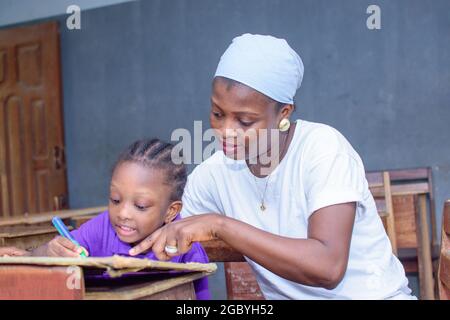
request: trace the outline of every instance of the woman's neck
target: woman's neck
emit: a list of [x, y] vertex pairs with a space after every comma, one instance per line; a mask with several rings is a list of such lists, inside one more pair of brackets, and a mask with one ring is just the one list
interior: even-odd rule
[[269, 163], [264, 163], [267, 161], [261, 161], [261, 158], [263, 155], [258, 155], [255, 164], [250, 164], [248, 159], [246, 161], [247, 165], [251, 173], [257, 177], [262, 178], [270, 175], [281, 162], [285, 156], [289, 148], [289, 146], [292, 141], [296, 128], [296, 124], [294, 121], [287, 132], [280, 132], [280, 136], [278, 148], [278, 157], [274, 159], [278, 161], [274, 162], [271, 154], [272, 148], [270, 147], [264, 155], [265, 159], [270, 159]]

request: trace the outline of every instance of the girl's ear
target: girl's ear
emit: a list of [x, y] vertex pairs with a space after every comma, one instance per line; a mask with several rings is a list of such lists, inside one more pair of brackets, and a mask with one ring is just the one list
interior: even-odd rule
[[169, 206], [166, 213], [165, 220], [165, 224], [167, 224], [173, 221], [182, 208], [182, 202], [180, 201], [173, 201]]

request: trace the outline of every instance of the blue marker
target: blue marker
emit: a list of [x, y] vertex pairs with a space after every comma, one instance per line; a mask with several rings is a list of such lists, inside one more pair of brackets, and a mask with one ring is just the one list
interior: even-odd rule
[[[80, 245], [72, 236], [67, 228], [63, 222], [60, 217], [55, 216], [55, 217], [52, 218], [52, 222], [54, 226], [57, 230], [58, 232], [61, 236], [66, 238], [79, 247], [80, 247]], [[83, 249], [82, 252], [80, 254], [81, 257], [88, 257]]]

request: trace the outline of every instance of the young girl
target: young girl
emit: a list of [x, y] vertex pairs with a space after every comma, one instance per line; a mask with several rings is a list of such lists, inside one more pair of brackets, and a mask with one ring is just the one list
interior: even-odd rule
[[[109, 207], [107, 211], [85, 223], [78, 229], [70, 232], [83, 248], [78, 248], [67, 239], [58, 236], [47, 244], [32, 251], [33, 256], [60, 256], [77, 257], [83, 249], [91, 256], [99, 257], [117, 255], [128, 256], [131, 247], [151, 234], [157, 229], [178, 219], [182, 204], [181, 199], [186, 180], [186, 170], [183, 164], [178, 165], [171, 161], [171, 153], [173, 145], [161, 141], [157, 139], [134, 142], [121, 154], [114, 167], [110, 187]], [[199, 243], [193, 243], [191, 248], [183, 254], [175, 256], [170, 260], [173, 262], [195, 262], [208, 263], [208, 257]], [[197, 299], [210, 299], [207, 277], [194, 281]], [[152, 251], [137, 257], [157, 260]]]

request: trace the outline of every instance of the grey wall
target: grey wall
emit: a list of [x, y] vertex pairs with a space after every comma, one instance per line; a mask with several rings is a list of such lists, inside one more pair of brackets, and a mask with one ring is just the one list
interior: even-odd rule
[[[268, 34], [285, 38], [302, 57], [305, 65], [304, 82], [297, 95], [297, 117], [333, 125], [346, 136], [363, 158], [367, 170], [406, 168], [433, 166], [439, 226], [443, 201], [450, 196], [450, 17], [450, 2], [445, 0], [421, 1], [416, 0], [388, 1], [267, 0], [235, 1], [182, 0], [162, 1], [151, 0], [134, 2], [82, 12], [82, 30], [69, 31], [65, 27], [65, 18], [60, 16], [65, 129], [67, 152], [70, 205], [75, 208], [106, 203], [110, 167], [117, 153], [133, 139], [155, 135], [169, 140], [172, 129], [180, 127], [192, 128], [194, 120], [208, 120], [210, 84], [218, 59], [233, 37], [246, 32]], [[374, 2], [381, 7], [382, 30], [371, 31], [366, 28], [366, 8]]]
[[246, 1], [185, 1], [151, 1], [134, 2], [82, 12], [82, 30], [67, 30], [62, 17], [61, 39], [66, 141], [69, 171], [70, 202], [73, 208], [105, 203], [109, 168], [118, 151], [135, 138], [155, 135], [169, 140], [172, 129], [180, 127], [192, 128], [194, 120], [208, 120], [210, 82], [219, 58], [234, 36], [247, 32], [269, 34], [286, 38], [302, 57], [305, 65], [304, 82], [296, 97], [298, 117], [329, 124], [342, 131], [361, 155], [368, 170], [433, 166], [436, 198], [439, 217], [444, 199], [450, 197], [450, 50], [450, 2], [445, 0], [423, 1], [377, 1], [381, 8], [382, 30], [371, 31], [366, 28], [366, 7], [374, 1], [347, 0], [335, 1], [262, 0]]
[[0, 27], [12, 25], [19, 23], [42, 19], [52, 17], [63, 14], [66, 14], [67, 8], [71, 5], [77, 5], [81, 11], [130, 1], [136, 1], [134, 0], [37, 0], [0, 0]]

